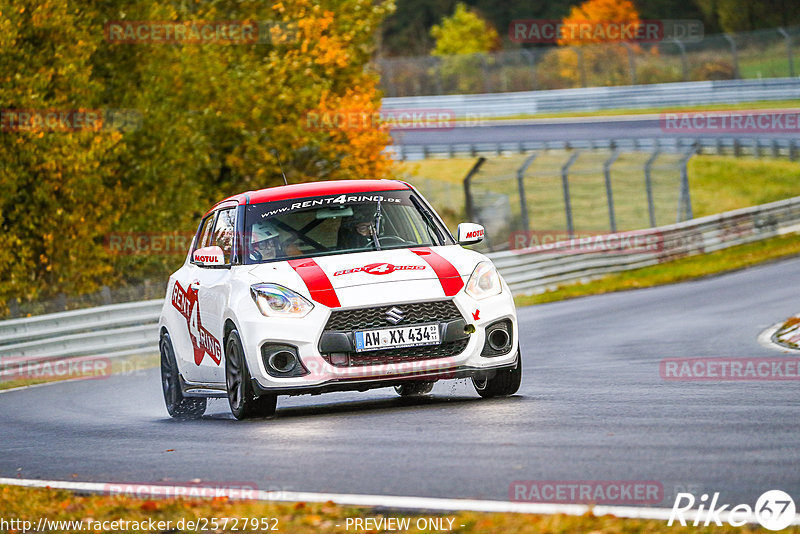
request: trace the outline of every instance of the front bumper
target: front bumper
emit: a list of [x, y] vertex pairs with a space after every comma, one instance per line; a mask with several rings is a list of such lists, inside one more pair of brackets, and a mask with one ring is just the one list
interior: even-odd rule
[[[518, 351], [518, 331], [513, 300], [507, 288], [500, 295], [477, 301], [462, 292], [450, 299], [457, 309], [459, 317], [450, 316], [439, 322], [443, 341], [458, 341], [458, 353], [440, 357], [435, 351], [422, 358], [417, 356], [414, 349], [403, 349], [409, 358], [372, 358], [369, 365], [362, 365], [357, 362], [346, 365], [334, 365], [330, 363], [330, 354], [322, 351], [337, 349], [346, 351], [348, 347], [347, 330], [332, 335], [327, 326], [333, 310], [319, 305], [304, 319], [271, 319], [255, 317], [239, 325], [254, 388], [259, 393], [277, 393], [282, 395], [313, 394], [331, 391], [363, 390], [394, 385], [409, 380], [433, 380], [463, 378], [488, 373], [515, 365]], [[308, 372], [302, 376], [284, 377], [273, 377], [267, 372], [260, 348], [265, 344], [285, 344], [295, 347], [300, 360]], [[509, 349], [505, 354], [487, 356], [484, 350], [486, 343], [486, 328], [500, 320], [510, 321], [512, 334]], [[414, 301], [388, 304], [402, 307], [418, 303]], [[382, 303], [374, 307], [388, 306]], [[374, 351], [379, 356], [382, 351]]]

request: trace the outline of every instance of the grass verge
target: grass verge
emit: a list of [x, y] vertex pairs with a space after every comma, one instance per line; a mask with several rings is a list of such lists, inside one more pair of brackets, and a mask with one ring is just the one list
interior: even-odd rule
[[[42, 517], [52, 521], [83, 521], [83, 528], [48, 528], [50, 532], [81, 531], [141, 532], [154, 530], [149, 528], [103, 528], [102, 523], [120, 520], [132, 522], [164, 521], [155, 529], [166, 532], [195, 532], [186, 527], [188, 521], [206, 521], [216, 517], [218, 527], [222, 527], [224, 518], [229, 518], [227, 528], [206, 528], [209, 532], [283, 532], [303, 534], [365, 532], [364, 528], [346, 528], [348, 518], [409, 518], [411, 527], [401, 531], [412, 533], [437, 532], [437, 528], [417, 528], [417, 520], [442, 519], [445, 526], [452, 524], [450, 532], [483, 534], [604, 532], [609, 533], [680, 533], [684, 532], [737, 533], [762, 532], [753, 525], [737, 528], [728, 526], [708, 528], [667, 526], [666, 521], [616, 518], [612, 516], [595, 517], [591, 515], [577, 516], [463, 512], [421, 515], [409, 512], [382, 512], [361, 508], [339, 506], [332, 503], [271, 503], [246, 501], [174, 499], [143, 500], [125, 496], [78, 496], [62, 490], [22, 488], [4, 485], [0, 491], [0, 507], [5, 521], [12, 519], [31, 522], [34, 527]], [[259, 528], [242, 527], [244, 518], [257, 520]], [[382, 532], [391, 530], [371, 527], [365, 531]], [[232, 518], [242, 518], [234, 530]], [[800, 528], [792, 527], [784, 532], [800, 532]], [[277, 527], [273, 530], [261, 528], [262, 524]], [[8, 532], [22, 532], [22, 529], [1, 529]]]
[[536, 295], [522, 295], [515, 297], [516, 306], [524, 306], [631, 289], [643, 288], [689, 280], [736, 270], [768, 261], [792, 256], [800, 255], [800, 235], [786, 235], [772, 238], [757, 242], [737, 246], [707, 254], [692, 256], [653, 266], [608, 275], [586, 283], [565, 284], [554, 290]]

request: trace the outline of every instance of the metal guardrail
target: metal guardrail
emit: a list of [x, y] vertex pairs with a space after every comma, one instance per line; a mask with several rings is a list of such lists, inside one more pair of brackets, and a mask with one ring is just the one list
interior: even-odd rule
[[[603, 275], [653, 265], [681, 257], [714, 251], [779, 235], [800, 231], [800, 196], [790, 199], [754, 207], [742, 209], [645, 230], [584, 238], [531, 248], [494, 253], [489, 255], [513, 291], [522, 294], [539, 293], [563, 283], [594, 278]], [[613, 248], [626, 237], [636, 236], [641, 245]]]
[[381, 111], [421, 109], [449, 110], [458, 118], [469, 119], [508, 117], [519, 115], [571, 111], [591, 111], [628, 108], [655, 108], [722, 103], [727, 104], [768, 100], [788, 100], [800, 98], [800, 78], [767, 78], [757, 79], [665, 83], [660, 84], [566, 89], [501, 93], [422, 96], [383, 98]]
[[146, 301], [117, 304], [10, 320], [0, 321], [0, 358], [23, 358], [26, 362], [35, 363], [79, 356], [101, 355], [107, 357], [154, 352], [157, 347], [158, 339], [156, 325], [163, 302], [162, 298]]
[[[515, 293], [538, 293], [558, 284], [656, 264], [679, 257], [713, 251], [778, 235], [800, 231], [800, 196], [790, 199], [646, 230], [610, 235], [619, 236], [634, 234], [657, 245], [654, 250], [643, 252], [638, 248], [599, 252], [587, 250], [591, 243], [579, 239], [535, 248], [488, 254]], [[5, 321], [0, 322], [0, 358], [22, 358], [30, 362], [50, 361], [79, 356], [98, 355], [109, 357], [156, 352], [158, 338], [156, 326], [163, 300], [157, 299]]]
[[793, 161], [798, 159], [800, 152], [800, 140], [794, 138], [734, 137], [681, 137], [677, 138], [608, 139], [561, 141], [536, 141], [493, 143], [470, 143], [414, 145], [391, 145], [386, 147], [385, 151], [397, 160], [416, 160], [430, 158], [450, 158], [458, 156], [497, 156], [529, 153], [539, 151], [580, 149], [591, 150], [652, 151], [657, 149], [663, 152], [682, 152], [693, 148], [697, 154], [707, 154], [762, 157], [766, 156], [776, 158], [785, 157]]

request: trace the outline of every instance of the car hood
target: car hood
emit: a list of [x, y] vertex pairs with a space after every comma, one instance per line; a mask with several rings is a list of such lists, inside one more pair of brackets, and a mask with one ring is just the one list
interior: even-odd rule
[[250, 274], [262, 282], [275, 282], [290, 288], [319, 303], [332, 307], [362, 306], [374, 303], [395, 302], [414, 300], [428, 300], [435, 297], [451, 297], [461, 290], [476, 264], [486, 258], [480, 254], [455, 245], [436, 247], [422, 247], [325, 256], [257, 265], [250, 270]]

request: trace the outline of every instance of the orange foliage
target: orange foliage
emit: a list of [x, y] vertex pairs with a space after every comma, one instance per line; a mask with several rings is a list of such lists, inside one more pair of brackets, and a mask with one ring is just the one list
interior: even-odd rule
[[603, 30], [603, 23], [621, 23], [628, 24], [634, 27], [638, 27], [640, 20], [638, 12], [631, 0], [588, 0], [581, 4], [572, 7], [568, 16], [563, 19], [564, 25], [576, 25], [581, 23], [590, 22], [598, 23], [588, 35], [575, 36], [568, 34], [558, 40], [558, 45], [572, 45], [609, 42], [609, 38]]

